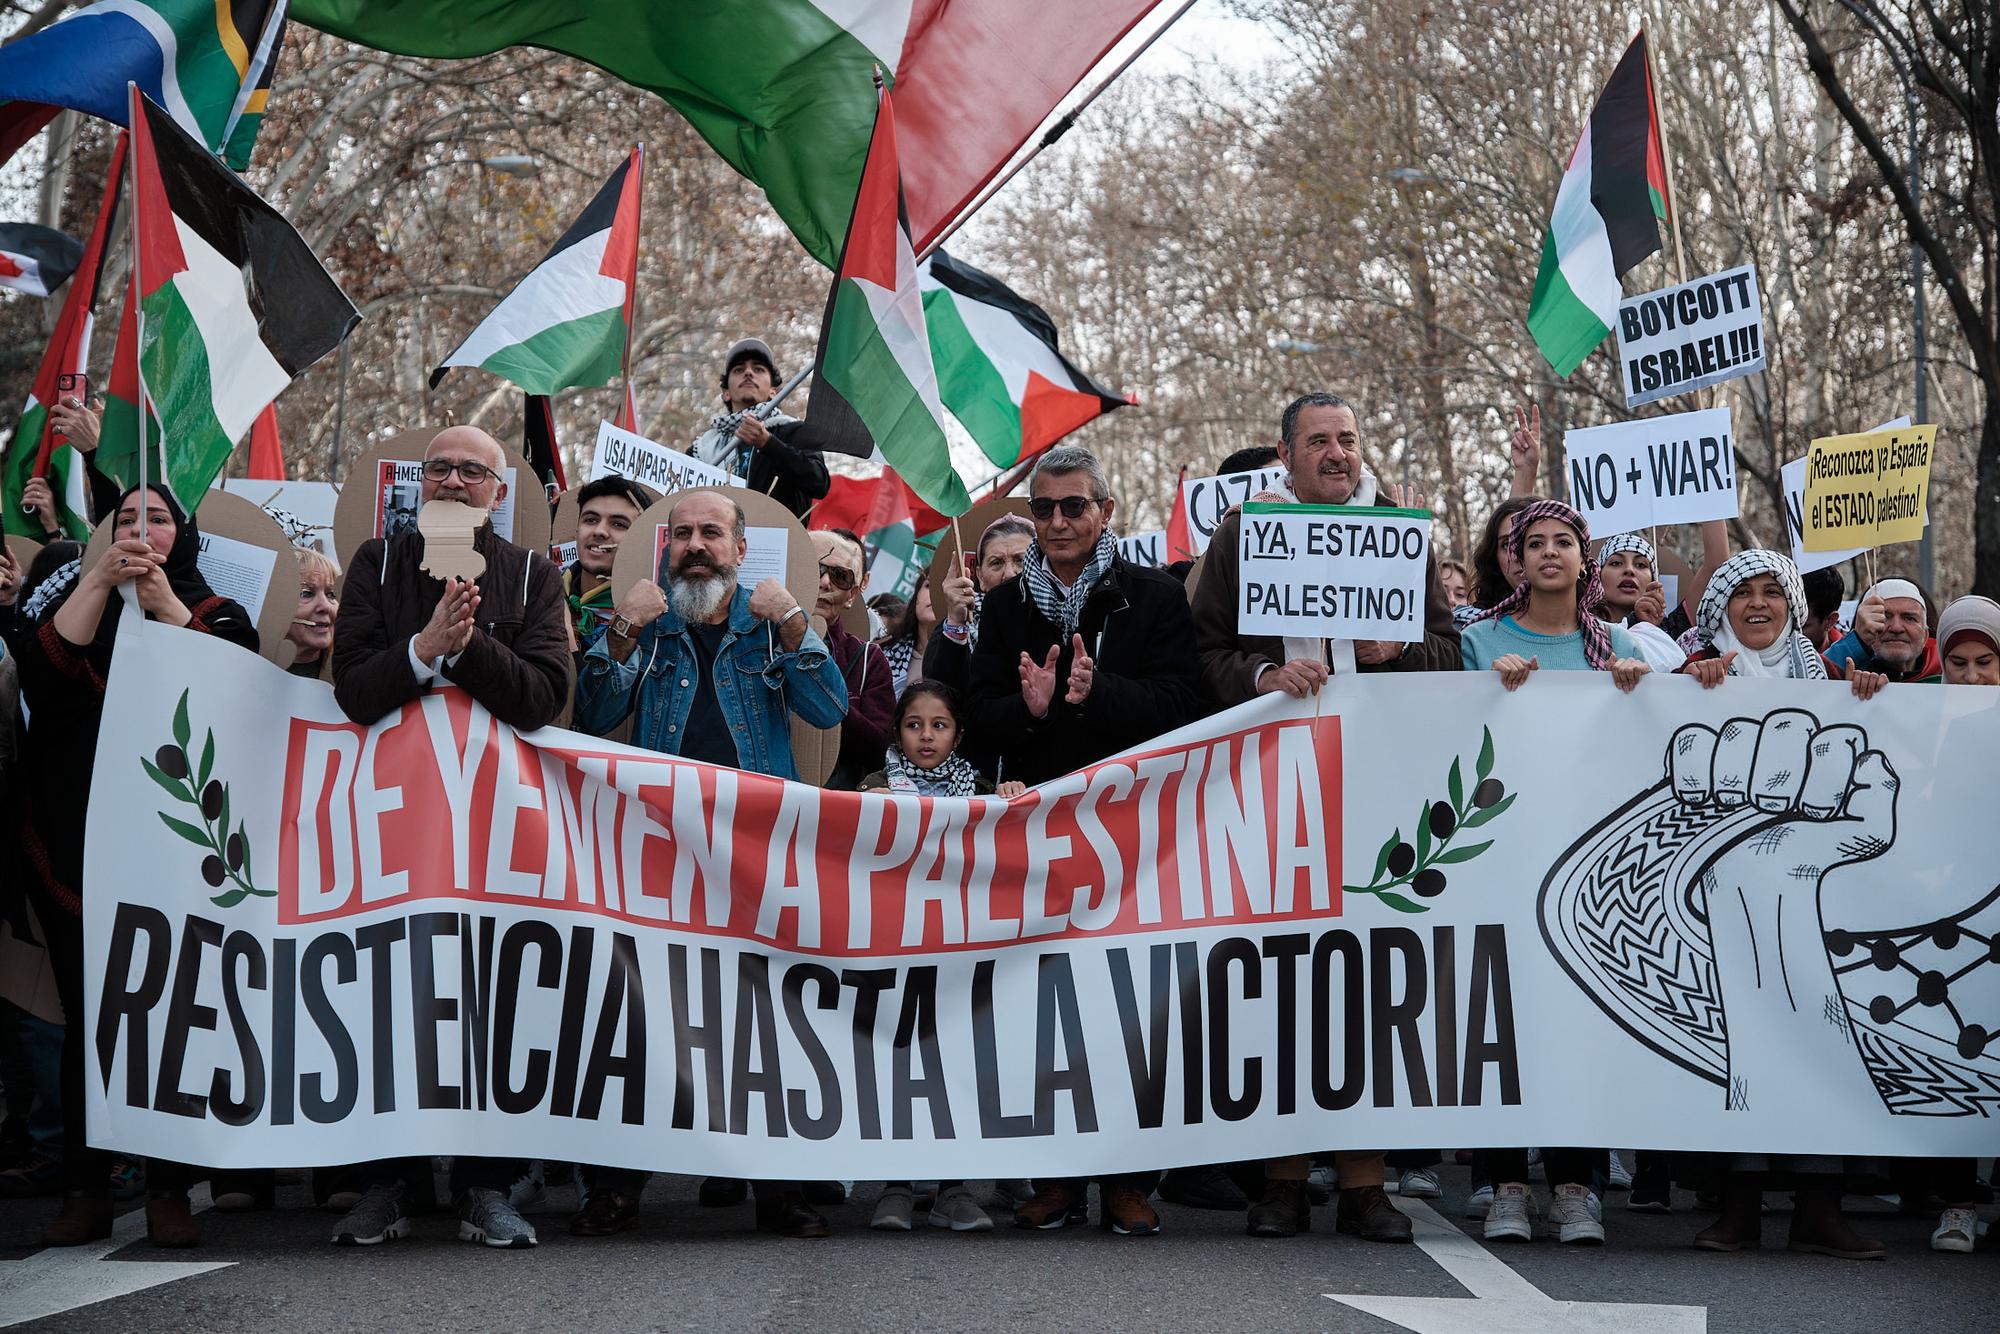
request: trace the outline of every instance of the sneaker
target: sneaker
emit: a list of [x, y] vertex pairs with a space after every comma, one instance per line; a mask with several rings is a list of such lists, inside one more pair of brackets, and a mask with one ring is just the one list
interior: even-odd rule
[[118, 1158], [113, 1161], [110, 1171], [109, 1188], [112, 1199], [116, 1202], [133, 1200], [145, 1193], [145, 1178], [143, 1166], [140, 1162], [126, 1158]]
[[878, 1199], [870, 1226], [873, 1230], [898, 1231], [911, 1231], [913, 1224], [914, 1196], [909, 1184], [892, 1183], [885, 1187]]
[[1164, 1174], [1158, 1188], [1159, 1197], [1171, 1203], [1191, 1208], [1241, 1213], [1249, 1204], [1248, 1198], [1222, 1165], [1213, 1164], [1172, 1169]]
[[965, 1185], [961, 1184], [940, 1191], [932, 1204], [929, 1215], [931, 1225], [959, 1232], [992, 1231], [993, 1222]]
[[1442, 1193], [1438, 1170], [1434, 1167], [1407, 1169], [1401, 1174], [1398, 1186], [1398, 1194], [1405, 1198], [1418, 1199], [1439, 1199]]
[[1485, 1216], [1484, 1237], [1486, 1241], [1528, 1241], [1532, 1239], [1533, 1229], [1530, 1215], [1531, 1201], [1526, 1184], [1510, 1183], [1492, 1189], [1489, 1210]]
[[1618, 1150], [1611, 1150], [1609, 1155], [1607, 1191], [1630, 1191], [1633, 1185], [1633, 1174], [1625, 1165]]
[[1160, 1232], [1160, 1220], [1143, 1192], [1132, 1185], [1108, 1180], [1100, 1185], [1100, 1205], [1103, 1226], [1115, 1234], [1122, 1236], [1150, 1236]]
[[529, 1248], [537, 1245], [538, 1239], [535, 1230], [514, 1208], [508, 1195], [492, 1189], [475, 1188], [468, 1191], [459, 1206], [459, 1238], [464, 1241], [481, 1243], [491, 1248]]
[[1635, 1180], [1629, 1194], [1626, 1206], [1629, 1211], [1654, 1214], [1669, 1214], [1673, 1212], [1669, 1185], [1664, 1181]]
[[[1554, 1190], [1546, 1227], [1549, 1236], [1564, 1244], [1601, 1245], [1606, 1239], [1601, 1220], [1601, 1206], [1587, 1188], [1576, 1184], [1558, 1185]], [[1490, 1236], [1491, 1222], [1489, 1217], [1488, 1224]]]
[[344, 1246], [369, 1246], [408, 1237], [411, 1224], [404, 1208], [402, 1183], [373, 1186], [363, 1194], [355, 1205], [337, 1224], [332, 1238], [333, 1244]]
[[1030, 1181], [1026, 1179], [1004, 1179], [996, 1179], [995, 1186], [994, 1205], [1011, 1209], [1018, 1207], [1033, 1198], [1035, 1191]]
[[1494, 1190], [1490, 1184], [1484, 1184], [1474, 1190], [1468, 1199], [1464, 1216], [1469, 1219], [1480, 1220], [1488, 1217], [1493, 1204]]
[[1969, 1253], [1974, 1250], [1978, 1219], [1974, 1210], [1963, 1208], [1946, 1208], [1942, 1213], [1939, 1223], [1930, 1240], [1931, 1249], [1940, 1252]]
[[1087, 1187], [1058, 1178], [1042, 1185], [1031, 1199], [1014, 1209], [1014, 1222], [1017, 1227], [1036, 1230], [1054, 1230], [1062, 1228], [1072, 1221], [1083, 1221], [1087, 1214], [1085, 1195]]
[[545, 1170], [543, 1162], [537, 1160], [528, 1164], [525, 1171], [510, 1185], [507, 1195], [510, 1206], [518, 1213], [540, 1206], [545, 1199]]
[[0, 1173], [0, 1198], [27, 1198], [59, 1194], [62, 1190], [63, 1165], [60, 1159], [50, 1157], [37, 1151], [29, 1154], [24, 1161]]

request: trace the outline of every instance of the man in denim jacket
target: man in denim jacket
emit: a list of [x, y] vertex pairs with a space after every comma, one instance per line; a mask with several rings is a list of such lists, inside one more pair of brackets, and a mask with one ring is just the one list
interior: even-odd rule
[[[646, 749], [797, 781], [790, 736], [790, 714], [822, 729], [840, 722], [847, 711], [848, 687], [823, 638], [812, 630], [805, 610], [776, 578], [766, 578], [747, 594], [736, 585], [745, 546], [745, 515], [735, 501], [713, 492], [691, 492], [670, 509], [666, 588], [643, 580], [622, 599], [608, 629], [583, 658], [577, 688], [577, 726], [599, 735], [616, 727], [638, 705], [631, 743]], [[570, 1223], [572, 1233], [585, 1236], [616, 1234], [636, 1219], [647, 1174], [623, 1169], [584, 1168], [584, 1205]], [[763, 1230], [796, 1237], [828, 1235], [828, 1223], [804, 1198], [799, 1182], [758, 1182], [757, 1225]]]
[[793, 713], [817, 728], [840, 723], [847, 708], [847, 687], [822, 638], [810, 626], [808, 614], [777, 579], [765, 579], [749, 594], [736, 587], [736, 576], [745, 548], [745, 515], [732, 499], [710, 492], [696, 492], [670, 510], [666, 589], [649, 580], [637, 583], [620, 604], [607, 632], [584, 657], [578, 683], [577, 718], [580, 729], [602, 734], [619, 724], [637, 704], [632, 744], [648, 749], [796, 781], [788, 717]]

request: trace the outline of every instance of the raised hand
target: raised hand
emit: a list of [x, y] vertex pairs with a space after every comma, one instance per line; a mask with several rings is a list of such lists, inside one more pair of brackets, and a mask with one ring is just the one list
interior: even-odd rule
[[1072, 705], [1082, 705], [1089, 696], [1094, 679], [1094, 660], [1088, 654], [1082, 636], [1078, 634], [1073, 637], [1073, 657], [1065, 700]]

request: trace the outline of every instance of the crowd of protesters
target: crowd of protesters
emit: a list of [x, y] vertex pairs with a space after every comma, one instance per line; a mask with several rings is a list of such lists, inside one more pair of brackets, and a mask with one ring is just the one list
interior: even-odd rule
[[[327, 680], [347, 717], [369, 724], [446, 680], [521, 730], [559, 722], [658, 752], [796, 780], [793, 722], [843, 729], [829, 786], [951, 797], [1006, 797], [1273, 690], [1304, 698], [1339, 673], [1493, 671], [1511, 692], [1548, 670], [1605, 671], [1627, 692], [1652, 673], [1684, 673], [1715, 690], [1742, 676], [1847, 682], [1858, 699], [1919, 682], [2000, 686], [2000, 605], [1970, 596], [1941, 609], [1912, 581], [1886, 578], [1864, 591], [1849, 627], [1837, 624], [1841, 580], [1764, 549], [1730, 553], [1721, 523], [1701, 530], [1702, 562], [1668, 606], [1656, 549], [1630, 533], [1597, 545], [1578, 511], [1535, 493], [1540, 421], [1516, 420], [1513, 494], [1493, 512], [1465, 561], [1434, 561], [1419, 641], [1291, 640], [1238, 632], [1235, 515], [1224, 517], [1196, 577], [1135, 565], [1117, 553], [1118, 500], [1089, 450], [1060, 445], [1041, 455], [1026, 486], [1029, 518], [1004, 517], [978, 534], [970, 562], [898, 605], [863, 604], [868, 553], [851, 531], [813, 531], [819, 588], [806, 604], [775, 579], [740, 588], [747, 518], [726, 495], [695, 491], [671, 505], [658, 574], [614, 597], [610, 576], [619, 546], [653, 496], [613, 477], [580, 490], [577, 558], [566, 571], [482, 527], [474, 540], [486, 567], [477, 584], [428, 574], [416, 533], [364, 542], [345, 573], [318, 553], [302, 553], [291, 671]], [[52, 541], [25, 570], [0, 556], [0, 801], [20, 819], [0, 942], [43, 946], [57, 1004], [52, 1016], [0, 1001], [0, 1074], [7, 1114], [0, 1196], [61, 1195], [45, 1244], [73, 1246], [110, 1235], [114, 1199], [144, 1190], [148, 1233], [158, 1246], [194, 1246], [202, 1235], [187, 1189], [207, 1176], [219, 1209], [270, 1207], [271, 1173], [220, 1173], [164, 1161], [130, 1162], [89, 1147], [84, 1132], [82, 825], [124, 588], [146, 616], [258, 650], [253, 618], [202, 580], [196, 522], [162, 487], [127, 490], [110, 505], [111, 545], [92, 563], [75, 543]], [[1972, 1251], [1986, 1187], [1973, 1163], [1639, 1154], [1636, 1165], [1602, 1146], [1470, 1150], [1473, 1214], [1489, 1240], [1603, 1244], [1605, 1196], [1622, 1189], [1634, 1210], [1668, 1212], [1677, 1182], [1718, 1213], [1693, 1244], [1717, 1252], [1758, 1246], [1767, 1190], [1794, 1191], [1791, 1248], [1847, 1258], [1878, 1258], [1886, 1247], [1854, 1231], [1840, 1208], [1844, 1191], [1891, 1188], [1937, 1221], [1934, 1249]], [[1099, 1178], [1099, 1220], [1121, 1236], [1160, 1231], [1154, 1197], [1243, 1210], [1250, 1235], [1283, 1238], [1310, 1229], [1315, 1204], [1332, 1204], [1335, 1230], [1378, 1242], [1409, 1242], [1412, 1224], [1388, 1196], [1437, 1197], [1439, 1157], [1329, 1143], [1324, 1154]], [[768, 346], [753, 338], [731, 348], [721, 381], [726, 408], [693, 447], [803, 514], [827, 489], [827, 470], [804, 425], [769, 409], [776, 373]], [[1276, 462], [1286, 474], [1260, 501], [1389, 506], [1401, 500], [1370, 471], [1356, 410], [1335, 394], [1310, 393], [1283, 410], [1273, 447], [1231, 456], [1223, 470]], [[1091, 1181], [1005, 1182], [985, 1201], [964, 1181], [886, 1183], [875, 1201], [874, 1228], [987, 1231], [1002, 1208], [1016, 1227], [1051, 1231], [1089, 1219]], [[391, 1158], [313, 1173], [315, 1201], [340, 1215], [332, 1240], [364, 1247], [407, 1235], [436, 1190], [430, 1159]], [[457, 1156], [448, 1181], [461, 1239], [498, 1248], [529, 1248], [539, 1238], [522, 1211], [543, 1192], [547, 1165]], [[482, 430], [455, 426], [429, 442], [421, 495], [491, 510], [505, 497], [506, 451]], [[758, 1228], [784, 1237], [826, 1236], [825, 1203], [846, 1198], [842, 1182], [707, 1180], [704, 1205], [753, 1200]], [[638, 1218], [646, 1173], [575, 1163], [577, 1236], [615, 1234]], [[1529, 1179], [1537, 1159], [1550, 1189], [1539, 1227]]]

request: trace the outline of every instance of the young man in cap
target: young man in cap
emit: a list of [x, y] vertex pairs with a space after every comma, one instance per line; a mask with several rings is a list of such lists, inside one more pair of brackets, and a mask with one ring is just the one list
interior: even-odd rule
[[759, 338], [744, 338], [730, 346], [720, 382], [724, 409], [691, 444], [689, 453], [736, 476], [747, 489], [771, 495], [800, 518], [829, 491], [829, 476], [814, 428], [806, 421], [788, 416], [771, 403], [780, 380], [769, 345]]

